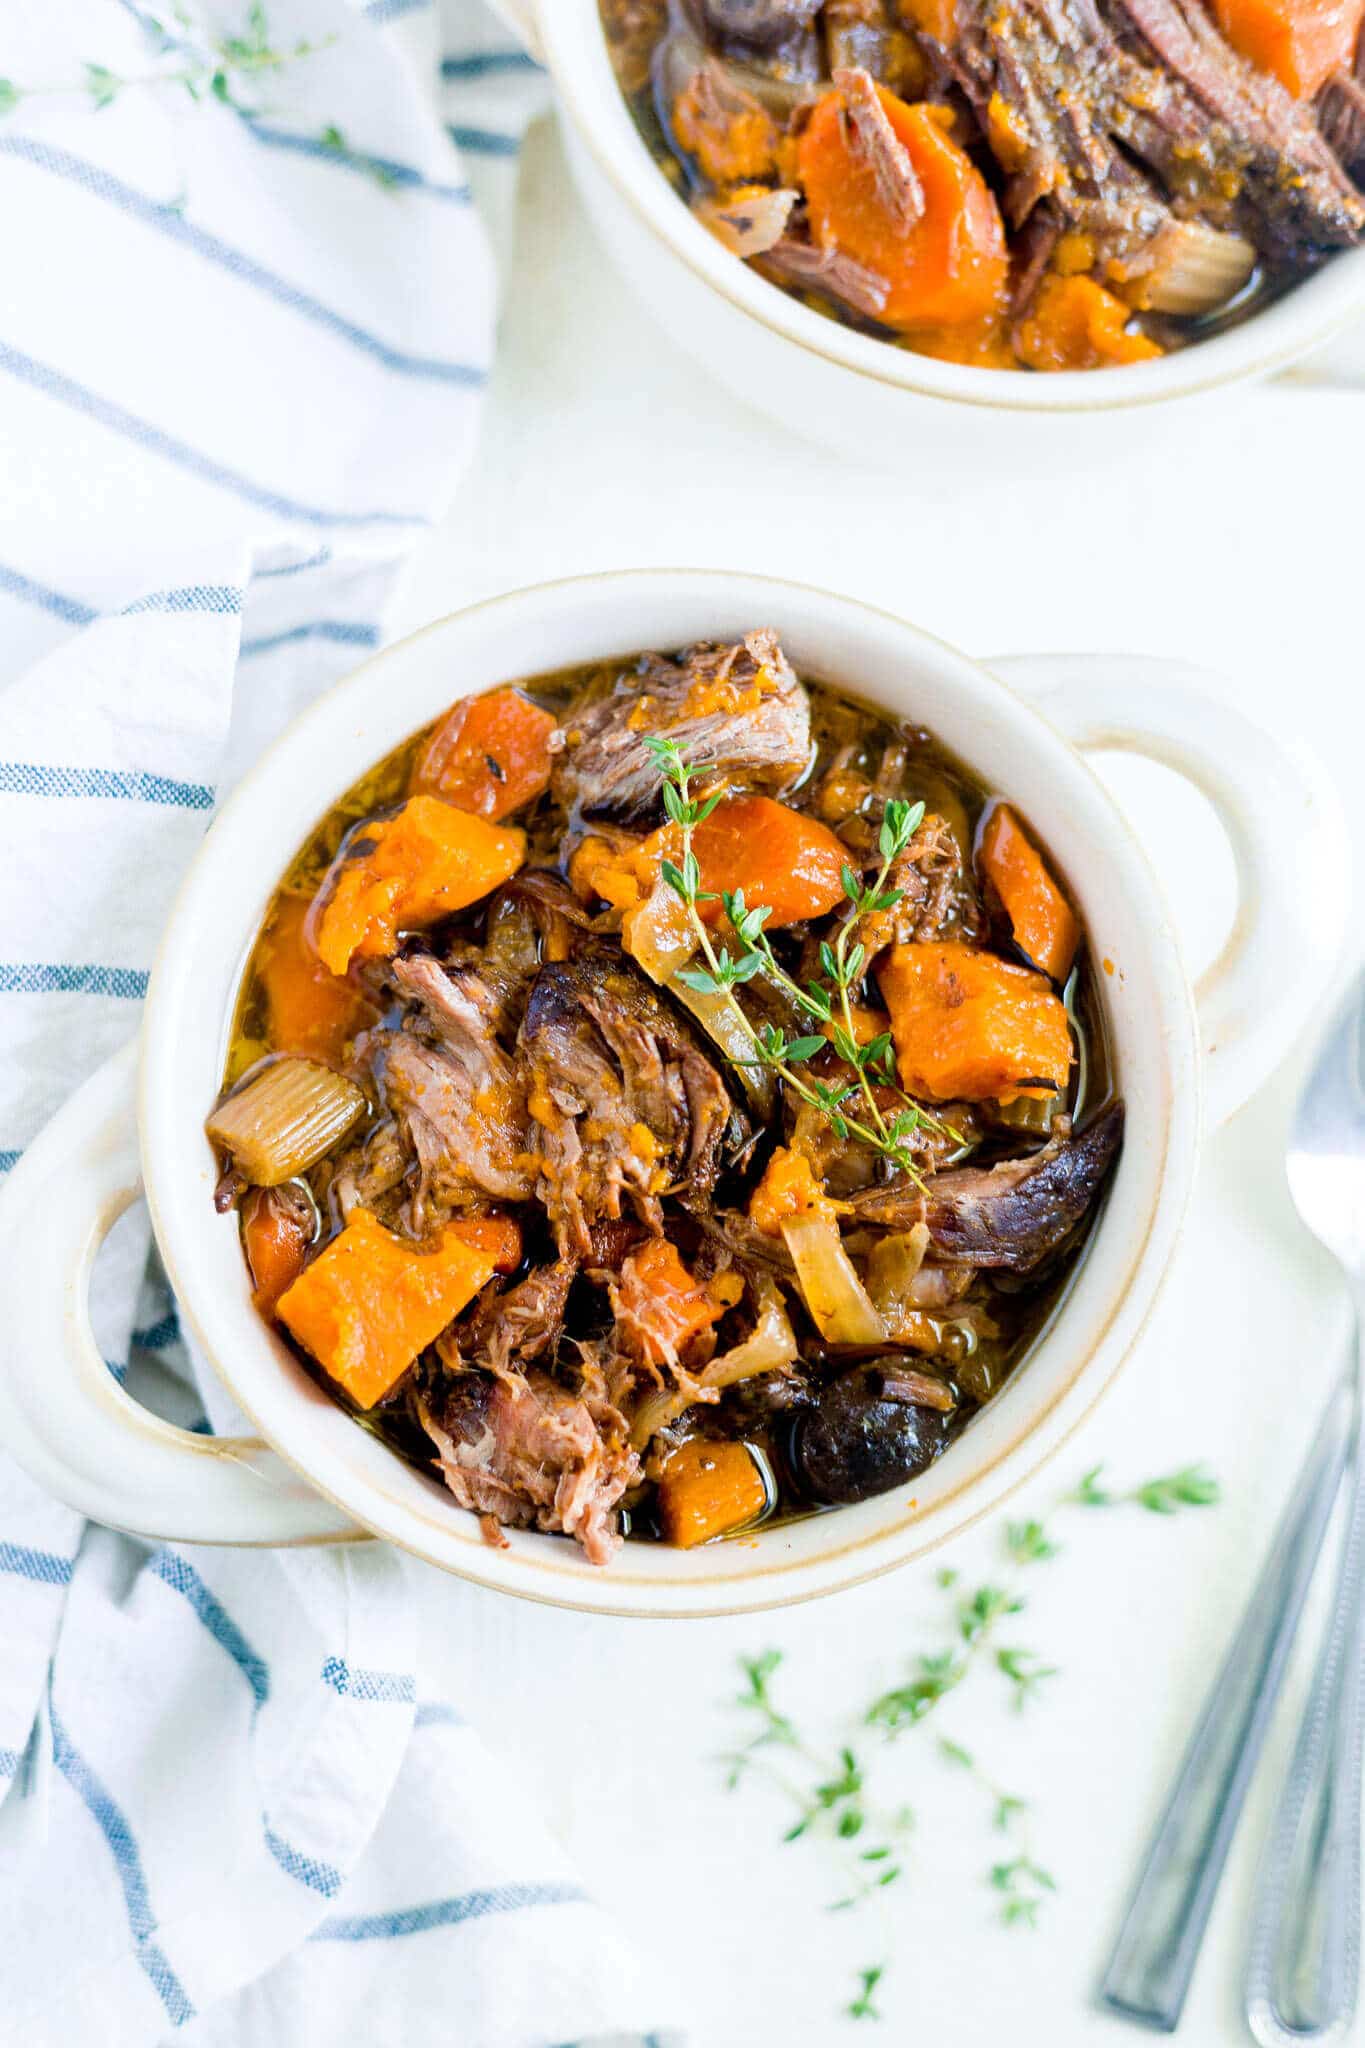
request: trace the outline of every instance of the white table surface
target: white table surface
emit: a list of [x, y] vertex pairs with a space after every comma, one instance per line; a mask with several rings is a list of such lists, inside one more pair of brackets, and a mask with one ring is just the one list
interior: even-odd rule
[[[1035, 1851], [1060, 1882], [1036, 1932], [1000, 1929], [982, 1874], [996, 1850], [972, 1793], [937, 1762], [928, 1730], [914, 1731], [888, 1761], [894, 1791], [921, 1815], [907, 1876], [888, 1896], [888, 1923], [823, 1911], [830, 1872], [818, 1851], [778, 1841], [787, 1810], [756, 1791], [726, 1794], [714, 1758], [736, 1731], [725, 1710], [738, 1654], [775, 1644], [788, 1655], [789, 1692], [816, 1733], [831, 1736], [920, 1649], [937, 1645], [943, 1598], [923, 1565], [816, 1606], [732, 1622], [632, 1623], [541, 1609], [426, 1576], [431, 1670], [533, 1789], [595, 1889], [654, 1958], [702, 2048], [914, 2038], [958, 2048], [1005, 2041], [1060, 2048], [1125, 2039], [1121, 2024], [1095, 2011], [1092, 1991], [1132, 1869], [1215, 1663], [1241, 1607], [1344, 1336], [1345, 1310], [1329, 1265], [1299, 1233], [1282, 1183], [1281, 1140], [1301, 1058], [1209, 1144], [1187, 1229], [1158, 1312], [1117, 1389], [1020, 1507], [1040, 1508], [1095, 1461], [1128, 1479], [1205, 1458], [1225, 1482], [1222, 1507], [1167, 1523], [1134, 1510], [1060, 1523], [1066, 1553], [1040, 1571], [1020, 1636], [1062, 1670], [1028, 1716], [1009, 1714], [986, 1673], [940, 1719], [1035, 1806]], [[530, 140], [499, 368], [479, 457], [450, 516], [413, 565], [402, 624], [418, 625], [474, 596], [576, 571], [641, 564], [734, 565], [812, 580], [887, 604], [972, 653], [1110, 647], [1187, 656], [1220, 670], [1225, 693], [1277, 732], [1310, 735], [1342, 780], [1360, 875], [1365, 875], [1358, 468], [1365, 437], [1365, 394], [1267, 389], [1116, 474], [1064, 475], [1001, 488], [984, 475], [862, 473], [777, 430], [715, 387], [615, 277], [576, 206], [552, 126]], [[1198, 2048], [1238, 2042], [1241, 1940], [1256, 1857], [1304, 1685], [1302, 1658], [1224, 1884], [1181, 2034]], [[1123, 768], [1119, 787], [1167, 876], [1196, 961], [1211, 951], [1230, 901], [1227, 859], [1200, 807], [1157, 770]], [[857, 1966], [889, 1958], [884, 2028], [855, 2027], [838, 2016]], [[993, 1561], [997, 1530], [967, 1538], [952, 1557], [968, 1574]]]

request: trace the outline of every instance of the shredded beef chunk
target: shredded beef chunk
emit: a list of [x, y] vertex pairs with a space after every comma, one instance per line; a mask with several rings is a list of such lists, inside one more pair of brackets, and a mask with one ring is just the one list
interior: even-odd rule
[[[533, 1269], [525, 1278], [500, 1294], [483, 1294], [466, 1329], [461, 1329], [457, 1347], [460, 1362], [480, 1366], [499, 1376], [553, 1356], [563, 1329], [569, 1293], [578, 1270], [577, 1261], [567, 1259]], [[445, 1341], [441, 1340], [442, 1356], [451, 1362]]]
[[1290, 260], [1310, 260], [1316, 251], [1356, 242], [1365, 226], [1365, 207], [1306, 108], [1233, 51], [1197, 0], [972, 0], [959, 0], [952, 46], [928, 42], [947, 77], [967, 95], [1006, 173], [1005, 210], [1012, 227], [1020, 230], [1041, 204], [1050, 230], [1057, 222], [1092, 239], [1102, 268], [1117, 264], [1140, 296], [1144, 278], [1157, 290], [1181, 223], [1176, 214], [1194, 212], [1212, 228], [1249, 228], [1254, 240]]
[[810, 710], [808, 697], [771, 631], [762, 629], [727, 647], [700, 643], [673, 660], [652, 654], [609, 695], [572, 714], [554, 776], [553, 795], [567, 810], [589, 816], [643, 817], [660, 809], [660, 774], [646, 741], [653, 735], [669, 736], [683, 747], [695, 774], [717, 773], [775, 791], [785, 788], [807, 767], [810, 751]]
[[437, 1450], [442, 1476], [459, 1505], [506, 1525], [554, 1531], [577, 1537], [590, 1563], [606, 1564], [620, 1543], [618, 1508], [622, 1496], [640, 1477], [638, 1457], [629, 1449], [624, 1422], [614, 1428], [604, 1412], [595, 1419], [584, 1402], [541, 1372], [495, 1378], [467, 1371], [451, 1377], [439, 1409], [424, 1408], [421, 1421]]
[[662, 1194], [667, 1191], [691, 1206], [705, 1201], [719, 1172], [721, 1144], [734, 1109], [718, 1073], [680, 1020], [624, 960], [603, 959], [545, 966], [533, 986], [518, 1040], [530, 1080], [529, 1099], [541, 1161], [537, 1195], [549, 1213], [562, 1255], [591, 1256], [593, 1223], [620, 1216], [623, 1193], [651, 1233], [663, 1234]]
[[391, 972], [394, 988], [415, 1006], [399, 1030], [371, 1035], [388, 1103], [405, 1132], [418, 1163], [420, 1179], [412, 1216], [419, 1233], [442, 1211], [465, 1204], [477, 1193], [505, 1201], [528, 1201], [533, 1187], [525, 1093], [517, 1067], [497, 1037], [506, 1020], [493, 987], [471, 967], [444, 968], [432, 955], [395, 960]]

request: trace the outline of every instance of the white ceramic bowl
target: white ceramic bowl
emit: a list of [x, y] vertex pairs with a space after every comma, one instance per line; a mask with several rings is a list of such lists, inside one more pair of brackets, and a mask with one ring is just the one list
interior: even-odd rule
[[[1309, 771], [1165, 665], [1073, 657], [1014, 665], [1048, 716], [987, 670], [888, 613], [798, 585], [725, 573], [643, 571], [552, 584], [473, 606], [378, 655], [319, 700], [262, 759], [214, 821], [177, 900], [150, 980], [138, 1071], [133, 1047], [96, 1075], [24, 1154], [0, 1199], [0, 1269], [13, 1274], [0, 1341], [0, 1437], [37, 1479], [87, 1514], [116, 1526], [177, 1541], [277, 1544], [377, 1533], [451, 1572], [518, 1595], [643, 1616], [742, 1611], [824, 1593], [902, 1564], [992, 1507], [1072, 1430], [1113, 1376], [1141, 1330], [1176, 1242], [1195, 1166], [1201, 1119], [1201, 1031], [1210, 1097], [1219, 1115], [1236, 1105], [1289, 1044], [1332, 963], [1344, 913], [1341, 823]], [[590, 659], [743, 631], [773, 625], [798, 668], [842, 684], [930, 729], [1041, 826], [1073, 892], [1096, 955], [1115, 970], [1099, 977], [1128, 1114], [1126, 1141], [1101, 1220], [1064, 1301], [1009, 1385], [920, 1480], [876, 1500], [692, 1552], [628, 1543], [607, 1570], [593, 1569], [566, 1539], [514, 1531], [508, 1550], [492, 1550], [439, 1484], [402, 1463], [333, 1404], [253, 1310], [235, 1219], [214, 1213], [215, 1164], [201, 1126], [218, 1089], [238, 980], [275, 882], [307, 831], [365, 768], [463, 692]], [[107, 1371], [88, 1327], [88, 1281], [95, 1250], [141, 1183], [186, 1325], [261, 1436], [220, 1442], [174, 1429], [137, 1406]], [[1195, 1003], [1164, 902], [1136, 838], [1064, 732], [1084, 746], [1132, 748], [1173, 764], [1207, 791], [1230, 827], [1242, 902], [1234, 937]], [[1296, 975], [1278, 971], [1292, 934]]]
[[1031, 375], [939, 362], [861, 334], [805, 306], [734, 257], [694, 218], [652, 159], [617, 88], [595, 0], [494, 0], [501, 12], [552, 72], [572, 171], [589, 214], [624, 273], [671, 335], [749, 402], [775, 415], [789, 430], [825, 441], [853, 460], [905, 464], [908, 483], [925, 461], [989, 460], [994, 468], [1055, 474], [1060, 463], [1110, 460], [1127, 448], [1146, 447], [1159, 429], [1186, 425], [1189, 405], [1294, 363], [1365, 314], [1365, 247], [1342, 253], [1281, 298], [1221, 335], [1148, 363], [1097, 371]]

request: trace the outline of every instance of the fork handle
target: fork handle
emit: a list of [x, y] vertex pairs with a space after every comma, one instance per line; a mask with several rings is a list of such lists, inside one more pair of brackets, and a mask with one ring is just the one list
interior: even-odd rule
[[1233, 1834], [1271, 1720], [1300, 1617], [1351, 1449], [1355, 1414], [1354, 1378], [1348, 1374], [1335, 1385], [1324, 1416], [1276, 1533], [1259, 1580], [1194, 1732], [1132, 1893], [1101, 1988], [1101, 2001], [1120, 2015], [1168, 2033], [1177, 2026]]
[[1362, 1753], [1365, 1742], [1365, 1614], [1365, 1463], [1360, 1454], [1361, 1335], [1358, 1307], [1354, 1461], [1350, 1508], [1328, 1623], [1291, 1766], [1262, 1858], [1253, 1915], [1245, 1988], [1247, 2022], [1260, 2048], [1321, 2048], [1345, 2038], [1357, 2007], [1360, 1950]]

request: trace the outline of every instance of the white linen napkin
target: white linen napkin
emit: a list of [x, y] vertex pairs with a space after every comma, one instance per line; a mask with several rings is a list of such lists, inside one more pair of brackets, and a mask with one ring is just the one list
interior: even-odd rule
[[[404, 551], [449, 500], [470, 447], [493, 344], [494, 273], [471, 177], [505, 220], [520, 136], [544, 80], [470, 0], [452, 0], [443, 27], [447, 127], [394, 36], [410, 29], [408, 1], [53, 0], [7, 13], [0, 35], [0, 199], [6, 224], [0, 355], [0, 1175], [22, 1199], [22, 1149], [67, 1093], [134, 1032], [160, 924], [219, 795], [301, 702], [382, 639], [385, 602]], [[0, 1455], [0, 2041], [28, 2048], [142, 2048], [172, 2038], [216, 2048], [308, 2048], [347, 2035], [372, 2047], [525, 2048], [645, 2037], [654, 1997], [608, 1923], [451, 1704], [425, 1695], [408, 1566], [379, 1544], [275, 1555], [148, 1546], [83, 1525]], [[144, 1224], [123, 1223], [99, 1272], [100, 1338], [113, 1370], [161, 1393], [187, 1427], [234, 1426], [217, 1383], [195, 1387]]]

